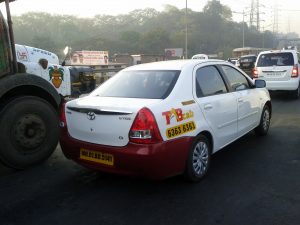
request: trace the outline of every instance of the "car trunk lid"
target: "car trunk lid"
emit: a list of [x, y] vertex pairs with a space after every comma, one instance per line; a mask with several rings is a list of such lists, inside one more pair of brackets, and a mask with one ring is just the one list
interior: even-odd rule
[[66, 119], [68, 131], [73, 138], [86, 142], [97, 144], [113, 146], [126, 146], [129, 140], [128, 135], [133, 122], [139, 110], [145, 106], [161, 101], [160, 99], [144, 99], [128, 98], [106, 97], [97, 97], [99, 96], [91, 97], [78, 99], [66, 104]]

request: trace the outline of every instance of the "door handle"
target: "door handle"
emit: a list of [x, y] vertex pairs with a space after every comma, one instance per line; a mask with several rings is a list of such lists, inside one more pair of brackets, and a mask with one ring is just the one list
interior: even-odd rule
[[245, 101], [241, 98], [239, 98], [238, 101], [239, 103], [243, 103]]
[[205, 110], [209, 110], [213, 108], [214, 107], [210, 104], [206, 104], [205, 106], [204, 104], [204, 108]]

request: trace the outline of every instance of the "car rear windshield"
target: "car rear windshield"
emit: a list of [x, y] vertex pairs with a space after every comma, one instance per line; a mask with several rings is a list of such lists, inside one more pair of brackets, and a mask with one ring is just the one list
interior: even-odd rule
[[106, 82], [94, 91], [93, 95], [104, 97], [115, 97], [134, 98], [157, 99], [164, 99], [169, 95], [173, 88], [178, 78], [180, 71], [152, 71], [122, 71]]
[[248, 57], [241, 57], [240, 60], [241, 63], [255, 62], [256, 58], [256, 56], [250, 56]]
[[293, 66], [294, 64], [293, 54], [289, 52], [286, 52], [282, 53], [269, 53], [260, 55], [260, 56], [257, 63], [257, 67], [261, 67], [280, 66]]

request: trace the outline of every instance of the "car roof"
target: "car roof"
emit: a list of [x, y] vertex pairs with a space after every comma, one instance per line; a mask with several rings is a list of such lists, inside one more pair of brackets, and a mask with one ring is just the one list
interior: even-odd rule
[[123, 71], [136, 70], [181, 70], [185, 67], [192, 66], [192, 67], [202, 63], [211, 62], [226, 62], [223, 60], [210, 59], [204, 60], [193, 59], [189, 59], [187, 60], [175, 60], [163, 61], [148, 63], [141, 64], [133, 66], [128, 67], [123, 70]]
[[244, 55], [239, 58], [253, 57], [258, 57], [256, 55], [252, 54], [250, 55]]
[[284, 53], [288, 52], [293, 53], [297, 53], [298, 51], [297, 50], [289, 49], [285, 49], [281, 50], [272, 50], [264, 51], [260, 52], [260, 54], [264, 54], [277, 53]]

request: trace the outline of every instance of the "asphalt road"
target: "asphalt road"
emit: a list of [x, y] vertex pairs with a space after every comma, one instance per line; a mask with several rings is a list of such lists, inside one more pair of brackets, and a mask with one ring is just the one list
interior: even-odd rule
[[151, 225], [170, 224], [175, 225], [212, 224], [291, 225], [300, 225], [300, 100], [291, 100], [286, 95], [272, 94], [273, 104], [273, 116], [269, 135], [260, 139], [252, 132], [214, 155], [209, 174], [204, 180], [196, 184], [187, 183], [180, 176], [161, 181], [153, 181], [137, 178], [115, 176], [94, 172], [81, 167], [63, 157], [59, 148], [48, 161], [43, 164], [25, 171], [16, 172], [0, 166], [0, 225], [7, 225], [21, 224], [26, 225], [64, 225], [69, 224], [102, 225]]

